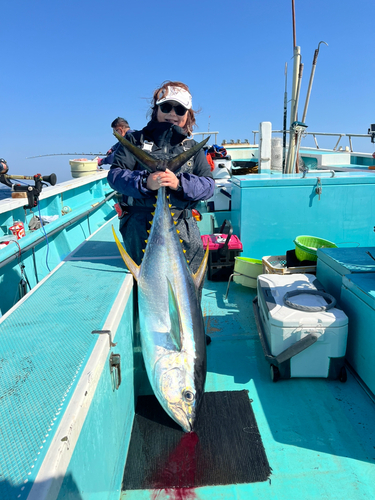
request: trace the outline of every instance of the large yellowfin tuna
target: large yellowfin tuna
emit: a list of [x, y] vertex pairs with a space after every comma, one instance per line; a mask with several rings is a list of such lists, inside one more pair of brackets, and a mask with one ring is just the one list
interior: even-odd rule
[[[133, 261], [122, 246], [115, 233], [115, 239], [125, 263], [138, 283], [138, 295], [142, 350], [147, 373], [155, 395], [166, 412], [187, 432], [192, 432], [203, 394], [206, 376], [206, 346], [204, 324], [200, 303], [197, 292], [204, 278], [208, 255], [208, 248], [197, 272], [192, 274], [186, 260], [171, 212], [164, 186], [158, 190], [157, 202], [144, 256], [140, 267]], [[121, 136], [115, 133], [119, 141], [150, 171], [164, 171], [167, 167], [172, 171], [176, 171], [193, 156], [198, 152], [208, 139], [179, 155], [173, 158], [156, 159], [135, 146]]]

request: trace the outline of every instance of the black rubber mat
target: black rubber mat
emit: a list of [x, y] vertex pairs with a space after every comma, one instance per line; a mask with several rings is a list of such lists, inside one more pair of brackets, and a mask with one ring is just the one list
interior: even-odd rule
[[138, 398], [129, 451], [123, 479], [122, 490], [146, 489], [192, 488], [202, 486], [248, 483], [266, 481], [271, 473], [271, 469], [269, 465], [248, 395], [248, 391], [242, 391], [205, 393], [197, 424], [196, 432], [186, 433], [166, 414], [154, 396], [143, 396]]

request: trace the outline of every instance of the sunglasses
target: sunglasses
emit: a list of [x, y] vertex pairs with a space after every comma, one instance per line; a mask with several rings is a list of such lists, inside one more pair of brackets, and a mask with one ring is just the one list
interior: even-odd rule
[[177, 116], [184, 116], [188, 110], [183, 106], [181, 105], [174, 106], [168, 102], [166, 102], [161, 104], [160, 103], [159, 107], [162, 112], [162, 113], [166, 114], [170, 113], [173, 108]]

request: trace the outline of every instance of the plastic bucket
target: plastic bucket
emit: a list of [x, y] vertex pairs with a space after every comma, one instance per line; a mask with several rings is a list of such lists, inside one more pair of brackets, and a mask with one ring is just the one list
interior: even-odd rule
[[233, 274], [233, 281], [244, 286], [252, 288], [256, 288], [257, 284], [257, 279], [258, 275], [262, 274], [263, 268], [262, 260], [255, 259], [243, 257], [235, 257], [234, 273], [240, 273], [240, 275]]
[[312, 236], [302, 235], [304, 236], [299, 236], [294, 240], [295, 246], [295, 250], [296, 256], [299, 261], [309, 260], [310, 261], [317, 261], [317, 248], [337, 248], [337, 245], [331, 241]]
[[73, 178], [78, 178], [84, 176], [97, 174], [96, 173], [98, 170], [98, 164], [97, 160], [69, 160], [71, 168], [71, 173]]

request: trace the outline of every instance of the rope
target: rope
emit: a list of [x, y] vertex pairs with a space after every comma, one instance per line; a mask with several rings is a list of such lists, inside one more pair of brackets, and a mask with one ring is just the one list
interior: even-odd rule
[[[285, 305], [291, 308], [303, 311], [310, 312], [314, 312], [327, 311], [332, 308], [336, 306], [336, 300], [334, 297], [327, 293], [316, 290], [293, 290], [295, 291], [288, 292], [284, 295], [283, 299]], [[296, 296], [302, 294], [316, 295], [323, 297], [327, 302], [327, 306], [308, 306], [296, 304], [288, 300], [291, 297]]]

